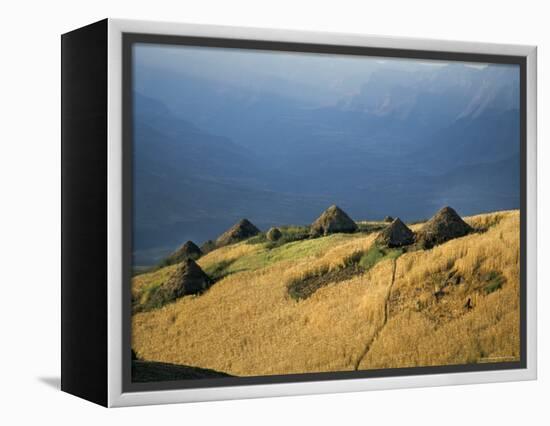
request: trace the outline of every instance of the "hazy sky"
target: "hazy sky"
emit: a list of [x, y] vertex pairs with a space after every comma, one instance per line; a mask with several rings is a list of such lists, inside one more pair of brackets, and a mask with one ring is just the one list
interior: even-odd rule
[[139, 44], [134, 46], [135, 140], [136, 212], [134, 240], [139, 262], [150, 263], [188, 239], [199, 242], [214, 238], [244, 216], [264, 230], [275, 225], [311, 223], [327, 205], [335, 203], [357, 219], [381, 218], [390, 213], [409, 221], [429, 217], [446, 203], [464, 214], [515, 208], [519, 206], [519, 66], [339, 55], [200, 47]]
[[342, 97], [354, 95], [369, 78], [372, 73], [379, 70], [424, 71], [430, 68], [439, 68], [454, 64], [458, 64], [481, 69], [489, 64], [474, 63], [435, 61], [327, 54], [254, 50], [245, 49], [182, 46], [136, 43], [134, 47], [134, 69], [140, 72], [152, 72], [156, 69], [212, 80], [222, 80], [228, 84], [239, 86], [245, 86], [250, 89], [277, 87], [277, 82], [302, 88], [293, 94], [291, 88], [287, 88], [296, 98], [308, 98], [316, 102], [333, 103]]

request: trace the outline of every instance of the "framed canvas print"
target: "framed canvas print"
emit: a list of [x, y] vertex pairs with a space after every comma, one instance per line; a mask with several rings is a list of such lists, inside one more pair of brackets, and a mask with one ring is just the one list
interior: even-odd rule
[[107, 19], [62, 35], [62, 390], [106, 406], [114, 406], [536, 379], [536, 47], [118, 20]]

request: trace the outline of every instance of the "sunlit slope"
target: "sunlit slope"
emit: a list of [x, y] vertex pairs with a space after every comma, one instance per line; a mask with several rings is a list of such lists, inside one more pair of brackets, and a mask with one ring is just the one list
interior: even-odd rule
[[[377, 234], [339, 234], [316, 239], [293, 242], [270, 250], [263, 244], [241, 243], [219, 249], [199, 259], [198, 263], [208, 273], [215, 271], [224, 277], [202, 295], [184, 297], [157, 310], [135, 314], [133, 318], [133, 347], [141, 359], [202, 367], [237, 375], [262, 375], [442, 364], [514, 360], [519, 358], [519, 213], [511, 211], [466, 218], [473, 227], [489, 226], [486, 231], [450, 241], [431, 250], [406, 253], [395, 259], [384, 259], [367, 272], [322, 288], [305, 300], [296, 301], [288, 295], [287, 284], [317, 272], [324, 272], [341, 268], [355, 253], [369, 250]], [[166, 280], [173, 266], [134, 278], [134, 294]]]
[[[360, 365], [361, 369], [458, 363], [491, 362], [518, 360], [520, 347], [519, 336], [519, 212], [512, 212], [503, 214], [483, 215], [471, 218], [468, 222], [474, 225], [501, 220], [485, 232], [450, 241], [429, 251], [420, 251], [403, 255], [397, 262], [396, 277], [389, 303], [389, 319]], [[460, 284], [444, 284], [456, 277], [460, 277]], [[473, 308], [464, 309], [469, 298]], [[439, 291], [443, 293], [438, 298], [433, 295]]]

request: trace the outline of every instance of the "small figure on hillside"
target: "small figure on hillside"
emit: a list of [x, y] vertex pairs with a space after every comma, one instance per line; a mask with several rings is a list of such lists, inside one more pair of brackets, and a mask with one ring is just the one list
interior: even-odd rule
[[471, 310], [473, 307], [472, 303], [471, 298], [468, 298], [467, 302], [465, 303], [464, 308], [468, 310]]
[[459, 285], [461, 282], [461, 276], [457, 274], [455, 275], [449, 279], [449, 283], [453, 285]]
[[439, 285], [435, 285], [437, 286], [434, 286], [434, 291], [433, 295], [435, 296], [436, 300], [437, 301], [445, 295], [444, 289]]

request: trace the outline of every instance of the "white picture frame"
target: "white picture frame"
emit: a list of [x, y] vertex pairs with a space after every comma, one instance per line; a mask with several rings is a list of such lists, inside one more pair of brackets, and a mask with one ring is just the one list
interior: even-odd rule
[[[102, 403], [110, 407], [297, 395], [451, 385], [531, 380], [537, 378], [537, 267], [537, 147], [537, 47], [530, 46], [419, 39], [267, 29], [108, 19], [107, 24], [107, 155], [106, 164], [107, 176], [106, 291], [107, 329], [105, 342], [107, 357], [106, 400]], [[319, 381], [309, 381], [180, 389], [125, 391], [123, 380], [123, 361], [128, 350], [123, 329], [124, 278], [123, 261], [124, 246], [123, 235], [124, 222], [122, 205], [124, 201], [123, 148], [123, 38], [125, 34], [139, 34], [213, 38], [239, 40], [253, 40], [284, 43], [296, 43], [332, 46], [349, 46], [453, 54], [501, 55], [525, 58], [526, 118], [525, 122], [526, 186], [526, 283], [525, 287], [526, 325], [526, 368], [498, 370], [458, 372], [438, 374], [404, 375]]]

